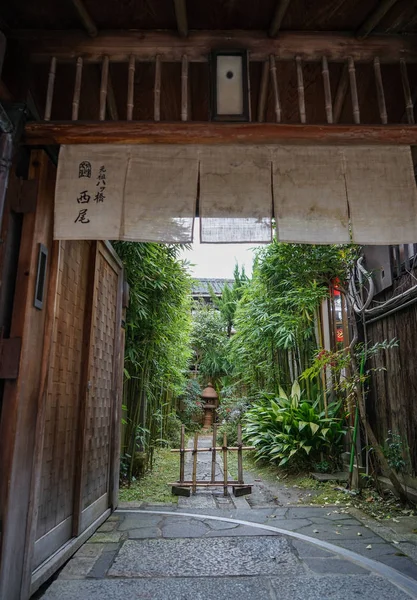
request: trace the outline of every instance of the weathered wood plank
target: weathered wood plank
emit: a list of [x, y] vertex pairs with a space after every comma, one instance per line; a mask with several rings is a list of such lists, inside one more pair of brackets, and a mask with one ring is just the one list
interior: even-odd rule
[[87, 122], [83, 123], [67, 122], [34, 122], [26, 124], [24, 142], [29, 145], [84, 144], [112, 143], [143, 144], [163, 143], [174, 144], [252, 144], [275, 143], [325, 144], [388, 144], [411, 145], [417, 144], [417, 125], [314, 125], [263, 123], [223, 123], [201, 122], [176, 123], [162, 122], [157, 123], [141, 122], [112, 122]]
[[188, 38], [181, 38], [176, 34], [158, 31], [146, 31], [101, 32], [94, 38], [87, 38], [83, 32], [22, 30], [13, 32], [13, 37], [26, 45], [33, 61], [38, 62], [49, 61], [54, 55], [59, 62], [64, 61], [72, 62], [81, 56], [85, 62], [101, 63], [103, 56], [108, 55], [112, 62], [129, 62], [130, 55], [134, 55], [137, 61], [154, 62], [156, 55], [160, 55], [163, 62], [181, 62], [182, 56], [186, 53], [190, 62], [207, 62], [212, 48], [219, 47], [226, 49], [247, 48], [251, 61], [263, 61], [272, 53], [279, 60], [293, 60], [297, 54], [305, 61], [321, 61], [323, 55], [330, 61], [344, 62], [349, 55], [357, 62], [371, 62], [375, 56], [379, 56], [381, 63], [397, 63], [401, 57], [410, 62], [417, 62], [417, 36], [382, 36], [374, 35], [364, 42], [360, 41], [350, 34], [338, 33], [292, 32], [281, 32], [278, 39], [270, 39], [265, 32], [255, 31], [196, 31], [189, 33]]

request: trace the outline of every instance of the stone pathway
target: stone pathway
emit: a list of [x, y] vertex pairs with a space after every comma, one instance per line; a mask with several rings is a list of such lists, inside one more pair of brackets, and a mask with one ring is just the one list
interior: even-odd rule
[[[403, 600], [417, 597], [417, 565], [412, 559], [417, 546], [407, 527], [401, 532], [381, 530], [379, 524], [353, 515], [338, 506], [312, 507], [251, 506], [244, 498], [223, 498], [221, 489], [212, 492], [200, 491], [189, 498], [180, 497], [178, 506], [166, 505], [129, 504], [112, 515], [66, 565], [48, 588], [37, 596], [43, 600], [102, 600], [106, 599], [141, 600], [212, 600], [222, 598], [229, 600], [247, 598], [263, 600], [313, 600], [317, 599], [354, 600], [360, 595], [366, 600]], [[198, 453], [198, 478], [208, 478], [211, 471], [210, 454]], [[219, 455], [217, 470], [220, 478], [223, 466]], [[210, 440], [201, 439], [200, 445], [210, 445]], [[191, 453], [185, 469], [190, 469]]]

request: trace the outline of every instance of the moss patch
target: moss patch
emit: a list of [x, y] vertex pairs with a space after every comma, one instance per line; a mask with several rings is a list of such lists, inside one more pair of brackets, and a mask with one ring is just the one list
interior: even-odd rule
[[132, 483], [130, 487], [121, 487], [119, 497], [121, 502], [133, 501], [155, 503], [153, 502], [172, 503], [177, 503], [179, 499], [171, 494], [171, 487], [167, 484], [177, 480], [179, 475], [179, 453], [171, 453], [169, 449], [158, 449], [154, 455], [154, 464], [152, 472], [148, 473], [139, 480]]

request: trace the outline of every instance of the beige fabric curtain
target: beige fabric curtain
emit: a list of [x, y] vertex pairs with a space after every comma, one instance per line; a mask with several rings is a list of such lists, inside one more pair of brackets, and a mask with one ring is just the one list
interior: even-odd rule
[[223, 147], [202, 148], [200, 154], [200, 221], [201, 243], [251, 242], [258, 243], [270, 242], [272, 238], [272, 200], [270, 151], [268, 147], [246, 147], [227, 146]]
[[353, 242], [360, 244], [392, 244], [413, 243], [417, 242], [417, 195], [410, 147], [376, 146], [372, 147], [343, 147], [344, 166]]
[[242, 242], [261, 243], [270, 242], [272, 233], [272, 205], [274, 205], [278, 239], [285, 242], [318, 243], [400, 244], [417, 242], [417, 195], [410, 148], [394, 146], [236, 146], [124, 145], [76, 145], [61, 147], [56, 186], [54, 235], [56, 239], [119, 239], [173, 243], [191, 243], [200, 177], [199, 211], [202, 243]]
[[344, 177], [339, 148], [321, 147], [312, 147], [280, 146], [272, 149], [274, 201], [278, 240], [285, 242], [325, 244], [346, 243], [350, 241], [348, 210]]
[[76, 146], [62, 146], [60, 154], [56, 189], [54, 238], [59, 239], [100, 239], [179, 243], [192, 242], [198, 183], [198, 159], [190, 146], [128, 146], [80, 145]]

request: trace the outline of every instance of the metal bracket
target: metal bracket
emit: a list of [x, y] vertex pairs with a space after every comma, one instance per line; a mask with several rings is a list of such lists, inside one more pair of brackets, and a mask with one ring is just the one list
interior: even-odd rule
[[0, 339], [0, 379], [14, 379], [18, 378], [20, 359], [22, 338], [18, 337], [12, 338]]

